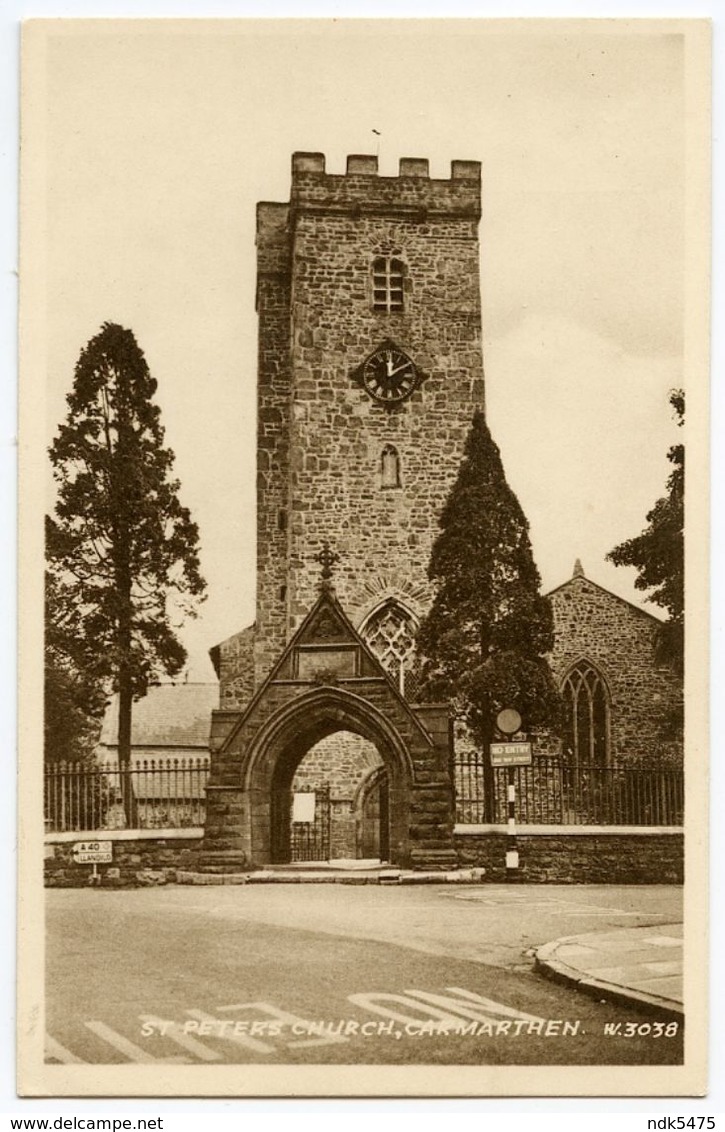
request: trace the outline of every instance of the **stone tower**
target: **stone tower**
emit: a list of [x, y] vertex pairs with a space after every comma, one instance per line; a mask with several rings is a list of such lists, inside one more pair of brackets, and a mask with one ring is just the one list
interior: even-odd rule
[[[293, 157], [290, 203], [259, 203], [257, 213], [257, 306], [259, 321], [258, 422], [257, 625], [227, 673], [254, 647], [254, 686], [258, 686], [317, 597], [318, 570], [315, 559], [326, 539], [342, 557], [334, 578], [340, 602], [390, 670], [430, 597], [426, 571], [440, 511], [456, 475], [474, 410], [484, 404], [479, 276], [480, 163], [453, 160], [450, 180], [430, 179], [427, 159], [401, 159], [398, 177], [379, 177], [375, 156], [349, 156], [345, 175], [327, 174], [323, 154], [297, 152]], [[375, 624], [376, 612], [388, 621]]]
[[[321, 154], [294, 154], [290, 202], [257, 205], [258, 409], [257, 622], [211, 650], [220, 683], [220, 709], [213, 711], [202, 864], [216, 870], [345, 858], [380, 860], [404, 867], [450, 869], [457, 861], [455, 819], [476, 823], [481, 796], [472, 794], [469, 762], [455, 763], [452, 722], [445, 705], [422, 702], [416, 678], [415, 629], [433, 597], [426, 574], [442, 508], [459, 469], [473, 414], [484, 405], [479, 277], [480, 165], [454, 160], [449, 179], [430, 179], [427, 160], [401, 159], [398, 177], [379, 177], [375, 157], [350, 156], [345, 175], [328, 174]], [[565, 739], [576, 758], [606, 766], [613, 755], [647, 753], [632, 737], [654, 734], [642, 725], [655, 702], [665, 706], [664, 684], [648, 680], [654, 620], [588, 581], [577, 564], [574, 578], [552, 595], [558, 635], [552, 664], [570, 712]], [[465, 849], [464, 859], [489, 865], [490, 851]], [[546, 735], [536, 743], [557, 753], [560, 741]]]

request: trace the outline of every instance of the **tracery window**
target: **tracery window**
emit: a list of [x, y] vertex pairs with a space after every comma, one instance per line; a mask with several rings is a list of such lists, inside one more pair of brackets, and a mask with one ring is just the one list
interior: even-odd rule
[[372, 267], [373, 297], [373, 310], [389, 312], [402, 310], [404, 305], [403, 290], [405, 271], [405, 267], [402, 261], [392, 256], [379, 256], [374, 259]]
[[590, 661], [582, 660], [571, 669], [564, 680], [561, 689], [565, 705], [564, 752], [574, 762], [606, 764], [609, 756], [609, 727], [610, 707], [608, 690], [601, 674]]
[[394, 599], [390, 599], [371, 615], [361, 629], [361, 634], [371, 650], [396, 683], [401, 693], [411, 696], [416, 675], [415, 656], [415, 637], [416, 623], [411, 613], [401, 604]]
[[401, 486], [400, 469], [400, 459], [396, 448], [393, 445], [389, 444], [383, 448], [381, 459], [381, 486], [384, 488], [396, 488]]

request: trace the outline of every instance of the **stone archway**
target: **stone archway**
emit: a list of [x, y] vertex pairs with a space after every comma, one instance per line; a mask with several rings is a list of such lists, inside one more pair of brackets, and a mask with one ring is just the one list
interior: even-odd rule
[[443, 705], [410, 704], [350, 622], [330, 588], [326, 588], [243, 713], [216, 712], [212, 725], [210, 780], [207, 789], [207, 815], [200, 863], [215, 866], [259, 867], [285, 860], [288, 855], [289, 808], [292, 782], [298, 765], [314, 744], [338, 731], [351, 732], [374, 744], [387, 771], [389, 850], [390, 861], [401, 866], [452, 868], [456, 861], [452, 843], [454, 803], [450, 764], [451, 740], [448, 712]]
[[338, 731], [352, 732], [373, 743], [379, 753], [387, 772], [389, 787], [388, 835], [391, 861], [404, 864], [409, 855], [410, 801], [414, 775], [413, 765], [403, 739], [375, 707], [349, 691], [334, 687], [322, 687], [300, 696], [272, 716], [257, 737], [249, 754], [244, 785], [249, 804], [250, 852], [252, 859], [280, 863], [289, 860], [289, 812], [292, 782], [296, 769], [310, 748], [320, 740]]

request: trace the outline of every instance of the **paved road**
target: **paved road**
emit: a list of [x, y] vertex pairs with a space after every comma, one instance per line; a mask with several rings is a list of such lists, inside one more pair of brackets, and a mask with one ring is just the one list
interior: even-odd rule
[[197, 1063], [578, 1064], [668, 1064], [682, 1061], [682, 1032], [676, 1024], [659, 1023], [635, 1010], [600, 1003], [534, 975], [528, 950], [554, 937], [617, 926], [673, 922], [680, 916], [678, 889], [532, 888], [427, 886], [412, 889], [334, 886], [247, 886], [120, 891], [49, 890], [48, 895], [47, 1055], [51, 1062], [109, 1064], [158, 1061]]

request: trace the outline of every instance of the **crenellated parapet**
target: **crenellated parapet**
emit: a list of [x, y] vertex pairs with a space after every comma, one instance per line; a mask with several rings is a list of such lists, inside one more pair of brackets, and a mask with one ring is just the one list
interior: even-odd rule
[[325, 154], [298, 152], [292, 156], [292, 179], [291, 202], [293, 213], [301, 211], [320, 211], [364, 215], [412, 215], [422, 219], [439, 215], [466, 217], [477, 220], [481, 213], [481, 165], [479, 161], [452, 160], [450, 179], [434, 179], [430, 177], [428, 160], [423, 158], [400, 158], [398, 177], [383, 177], [378, 175], [378, 158], [373, 155], [348, 155], [345, 174], [326, 173]]

